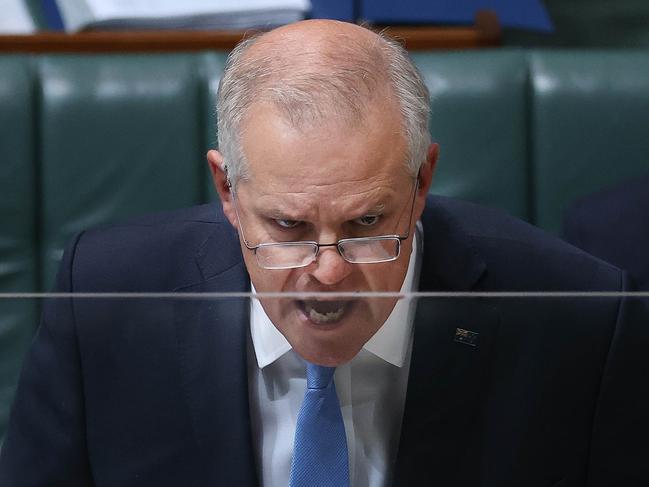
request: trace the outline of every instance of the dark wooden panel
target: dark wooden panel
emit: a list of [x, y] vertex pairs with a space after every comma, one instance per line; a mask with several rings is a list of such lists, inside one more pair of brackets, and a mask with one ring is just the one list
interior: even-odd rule
[[[219, 49], [231, 49], [242, 39], [255, 33], [254, 29], [246, 31], [120, 31], [86, 32], [71, 34], [56, 32], [48, 32], [31, 35], [8, 35], [0, 36], [0, 52], [44, 53], [119, 52], [164, 52], [195, 51]], [[409, 50], [440, 49], [457, 49], [500, 46], [501, 32], [498, 20], [495, 14], [489, 11], [481, 11], [476, 16], [475, 26], [386, 26], [377, 28], [402, 41]]]

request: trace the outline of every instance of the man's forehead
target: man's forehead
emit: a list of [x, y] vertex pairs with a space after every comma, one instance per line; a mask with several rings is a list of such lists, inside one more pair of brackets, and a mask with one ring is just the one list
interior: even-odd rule
[[241, 181], [241, 186], [247, 188], [247, 192], [281, 201], [298, 202], [314, 198], [320, 200], [331, 198], [339, 200], [356, 200], [361, 199], [386, 200], [410, 187], [412, 177], [404, 160], [397, 156], [384, 160], [369, 158], [365, 161], [342, 157], [337, 159], [318, 158], [318, 154], [314, 154], [314, 162], [306, 160], [308, 153], [302, 158], [291, 159], [287, 154], [286, 160], [274, 161], [272, 157], [266, 159], [256, 158], [254, 163], [250, 164], [246, 179]]
[[[354, 218], [363, 214], [378, 213], [391, 209], [399, 203], [404, 192], [392, 184], [384, 184], [376, 185], [368, 184], [362, 188], [344, 185], [332, 187], [330, 192], [326, 188], [314, 186], [307, 186], [304, 191], [295, 190], [287, 187], [282, 190], [256, 185], [250, 180], [242, 186], [246, 188], [246, 195], [256, 212], [272, 218], [286, 218], [302, 220], [316, 220], [322, 217], [349, 217]], [[260, 189], [259, 193], [255, 194], [255, 189]]]
[[352, 200], [356, 198], [371, 200], [387, 200], [401, 192], [400, 179], [380, 178], [369, 178], [365, 180], [348, 180], [343, 178], [339, 181], [325, 184], [313, 183], [305, 180], [298, 184], [285, 183], [277, 179], [270, 184], [253, 177], [241, 182], [240, 187], [247, 192], [254, 193], [259, 198], [266, 198], [270, 201], [288, 202], [315, 199], [319, 201], [326, 201], [328, 196], [336, 200]]
[[335, 111], [323, 119], [319, 125], [296, 127], [270, 102], [257, 102], [251, 109], [242, 126], [241, 147], [248, 169], [248, 173], [268, 185], [289, 186], [318, 186], [347, 184], [353, 186], [376, 180], [387, 180], [398, 178], [404, 171], [408, 152], [398, 109], [389, 105], [382, 108], [375, 106], [369, 108], [361, 122], [354, 125], [344, 118], [339, 118]]

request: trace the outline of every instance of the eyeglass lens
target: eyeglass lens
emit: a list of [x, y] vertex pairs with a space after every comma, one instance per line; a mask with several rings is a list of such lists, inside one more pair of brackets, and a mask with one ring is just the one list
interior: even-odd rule
[[317, 253], [317, 245], [308, 243], [301, 243], [297, 244], [263, 244], [257, 247], [255, 252], [258, 263], [261, 267], [268, 269], [282, 269], [302, 267], [306, 266], [315, 260]]
[[396, 238], [365, 239], [351, 240], [343, 241], [339, 243], [340, 254], [348, 261], [352, 263], [373, 263], [390, 261], [398, 257], [400, 246], [400, 239]]
[[[348, 262], [357, 264], [387, 262], [397, 258], [400, 250], [400, 240], [396, 237], [384, 237], [386, 238], [351, 239], [342, 241], [337, 245], [341, 255]], [[289, 244], [262, 244], [256, 250], [256, 254], [259, 265], [268, 269], [282, 269], [302, 267], [306, 266], [315, 260], [318, 250], [318, 245], [311, 243], [291, 243]]]

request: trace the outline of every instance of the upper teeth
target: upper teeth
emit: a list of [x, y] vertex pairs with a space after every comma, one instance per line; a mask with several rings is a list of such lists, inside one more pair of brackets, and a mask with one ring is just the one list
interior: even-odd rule
[[336, 321], [341, 318], [342, 314], [344, 313], [345, 307], [341, 306], [338, 310], [331, 312], [321, 313], [317, 311], [311, 306], [307, 306], [309, 317], [312, 321], [326, 323]]

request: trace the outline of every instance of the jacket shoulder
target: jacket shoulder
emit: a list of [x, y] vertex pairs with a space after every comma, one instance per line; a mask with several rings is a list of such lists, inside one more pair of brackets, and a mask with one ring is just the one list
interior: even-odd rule
[[480, 286], [492, 290], [515, 291], [604, 291], [619, 290], [622, 280], [622, 272], [617, 268], [522, 220], [512, 217], [503, 211], [445, 197], [431, 197], [426, 204], [429, 212], [428, 226], [440, 226], [451, 235], [450, 239], [457, 245], [465, 245], [476, 258], [484, 262], [485, 270]]
[[122, 224], [104, 226], [82, 232], [68, 246], [63, 262], [68, 262], [71, 290], [75, 292], [165, 292], [193, 284], [204, 279], [201, 268], [197, 259], [205, 245], [219, 244], [219, 254], [225, 259], [236, 259], [240, 254], [236, 233], [222, 213], [218, 204], [210, 204], [190, 208], [153, 214], [137, 218]]

